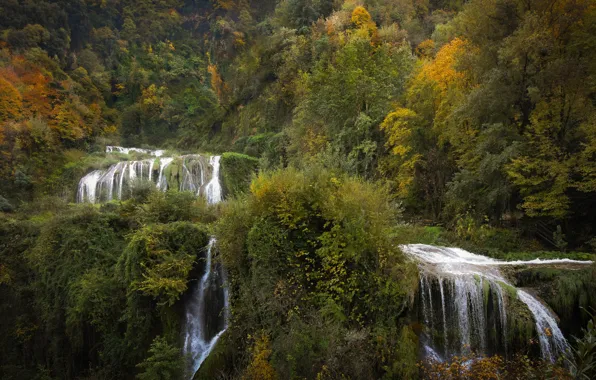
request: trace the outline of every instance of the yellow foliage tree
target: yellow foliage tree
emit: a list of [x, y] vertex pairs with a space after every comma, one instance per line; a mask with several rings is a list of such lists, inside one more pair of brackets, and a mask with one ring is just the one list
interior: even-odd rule
[[376, 25], [368, 11], [362, 6], [357, 6], [354, 10], [351, 17], [351, 21], [358, 29], [366, 32], [368, 36], [374, 41], [378, 38], [378, 30]]
[[596, 192], [596, 115], [593, 115], [591, 119], [586, 122], [580, 127], [586, 138], [586, 142], [582, 144], [583, 149], [579, 157], [579, 162], [576, 168], [582, 179], [576, 185], [579, 190], [585, 192]]
[[405, 108], [398, 108], [386, 117], [381, 125], [381, 129], [385, 132], [387, 139], [386, 145], [391, 148], [392, 153], [397, 156], [399, 161], [398, 190], [400, 196], [404, 197], [408, 195], [414, 181], [415, 167], [416, 163], [422, 158], [421, 154], [415, 153], [412, 154], [413, 143], [412, 138], [413, 129], [419, 121], [418, 115], [412, 110]]
[[0, 123], [2, 123], [13, 120], [17, 119], [21, 116], [22, 110], [22, 99], [21, 95], [17, 89], [9, 82], [3, 78], [0, 77]]
[[243, 380], [276, 380], [278, 377], [274, 369], [270, 364], [269, 359], [272, 353], [269, 337], [264, 333], [262, 333], [255, 341], [252, 350], [252, 359], [243, 377]]
[[53, 121], [50, 126], [55, 130], [60, 138], [64, 140], [76, 141], [86, 137], [87, 129], [79, 115], [72, 108], [68, 103], [58, 106], [54, 111]]
[[435, 48], [435, 44], [433, 40], [429, 39], [422, 41], [416, 48], [416, 55], [417, 55], [421, 58], [431, 58], [434, 50]]
[[559, 115], [563, 114], [562, 109], [563, 105], [558, 102], [542, 102], [537, 104], [530, 118], [531, 123], [527, 128], [525, 135], [527, 143], [525, 151], [522, 155], [513, 159], [506, 169], [512, 181], [519, 187], [524, 200], [521, 206], [531, 216], [542, 216], [563, 217], [567, 215], [570, 201], [566, 191], [572, 184], [572, 168], [577, 164], [558, 144], [558, 138], [564, 126]]
[[215, 0], [214, 3], [214, 8], [219, 9], [217, 8], [222, 9], [228, 11], [232, 10], [236, 8], [236, 2], [233, 0]]
[[221, 77], [215, 64], [209, 64], [207, 68], [208, 71], [211, 75], [211, 81], [210, 81], [212, 89], [216, 94], [219, 101], [223, 103], [226, 87], [226, 86]]
[[436, 55], [435, 59], [424, 65], [418, 74], [415, 80], [420, 82], [431, 81], [444, 93], [450, 85], [457, 84], [465, 78], [464, 73], [456, 69], [457, 58], [469, 48], [469, 44], [464, 40], [456, 38], [441, 48]]

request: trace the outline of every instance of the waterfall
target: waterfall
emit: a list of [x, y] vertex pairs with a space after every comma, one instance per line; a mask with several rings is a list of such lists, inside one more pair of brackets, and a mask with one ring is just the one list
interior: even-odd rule
[[77, 202], [81, 203], [87, 200], [92, 203], [95, 203], [96, 199], [96, 193], [97, 187], [99, 180], [103, 174], [101, 170], [96, 170], [91, 172], [82, 178], [79, 183], [77, 194]]
[[[212, 267], [212, 251], [217, 239], [212, 237], [207, 248], [204, 274], [191, 290], [190, 296], [185, 306], [186, 310], [185, 317], [184, 342], [183, 352], [189, 358], [188, 369], [189, 378], [191, 379], [212, 350], [219, 339], [227, 328], [228, 297], [226, 288], [219, 287], [214, 290], [223, 290], [223, 305], [208, 303], [207, 297], [214, 289], [211, 286], [214, 279]], [[217, 323], [213, 327], [213, 322], [207, 319], [211, 316]], [[220, 274], [220, 282], [224, 281]], [[223, 317], [221, 314], [222, 310], [224, 313]], [[223, 308], [218, 308], [218, 306], [223, 306]]]
[[136, 148], [128, 148], [117, 146], [106, 146], [106, 153], [115, 153], [130, 154], [130, 152], [134, 152], [138, 153], [151, 155], [157, 157], [161, 157], [165, 152], [162, 150], [152, 150]]
[[213, 168], [213, 173], [211, 181], [208, 184], [206, 188], [206, 197], [209, 204], [213, 204], [218, 203], [222, 200], [222, 190], [221, 185], [219, 180], [220, 162], [220, 156], [212, 156], [210, 159], [210, 164]]
[[[420, 271], [419, 308], [424, 325], [424, 332], [421, 337], [425, 355], [432, 360], [442, 360], [454, 355], [466, 355], [472, 352], [480, 354], [507, 353], [508, 322], [507, 305], [518, 300], [527, 307], [532, 316], [539, 339], [541, 353], [544, 360], [554, 361], [569, 350], [569, 346], [556, 322], [556, 318], [546, 306], [528, 292], [514, 287], [499, 270], [499, 267], [517, 265], [571, 264], [583, 265], [593, 263], [589, 261], [580, 261], [565, 259], [520, 261], [506, 262], [471, 253], [461, 249], [440, 247], [418, 244], [400, 246], [403, 252], [418, 261]], [[516, 300], [507, 298], [516, 296]]]
[[[165, 152], [161, 150], [151, 150], [113, 146], [107, 146], [105, 152], [125, 154], [135, 153], [152, 157], [140, 160], [121, 161], [106, 168], [92, 171], [86, 175], [79, 181], [76, 199], [78, 203], [88, 202], [93, 203], [108, 202], [115, 199], [122, 200], [130, 196], [137, 181], [144, 181], [152, 184], [161, 191], [176, 189], [180, 191], [190, 191], [198, 195], [204, 195], [210, 204], [219, 203], [222, 199], [222, 189], [219, 181], [220, 161], [220, 156], [204, 156], [196, 154], [173, 157], [164, 157]], [[209, 183], [204, 180], [210, 175], [212, 177]]]
[[[219, 266], [219, 271], [212, 271], [212, 252], [217, 240], [213, 236], [209, 242], [206, 256], [204, 274], [191, 290], [188, 301], [186, 305], [184, 337], [184, 354], [189, 357], [188, 370], [189, 379], [192, 379], [204, 361], [212, 351], [221, 336], [227, 329], [229, 317], [229, 298], [228, 289], [224, 286], [226, 281], [224, 269]], [[222, 199], [221, 188], [219, 180], [219, 156], [210, 158], [210, 164], [213, 168], [212, 177], [205, 190], [205, 195], [209, 204], [219, 203]], [[223, 299], [223, 305], [217, 302], [210, 302], [209, 295], [217, 301], [219, 294], [219, 299]], [[219, 280], [215, 289], [210, 285]], [[202, 187], [204, 180], [201, 176], [199, 183]]]
[[[135, 161], [122, 161], [112, 165], [106, 169], [91, 171], [79, 181], [76, 200], [80, 203], [94, 203], [110, 201], [114, 199], [123, 199], [131, 193], [136, 181], [147, 181], [162, 191], [173, 189], [192, 192], [199, 196], [204, 196], [209, 204], [216, 204], [224, 200], [220, 180], [220, 156], [207, 157], [195, 154], [172, 157], [164, 157], [165, 152], [161, 150], [151, 150], [113, 146], [106, 146], [106, 152], [124, 154], [135, 153], [152, 157]], [[212, 236], [207, 247], [202, 277], [192, 284], [185, 298], [184, 343], [183, 352], [189, 358], [188, 373], [190, 380], [211, 352], [222, 335], [227, 329], [229, 317], [229, 298], [224, 269], [219, 265], [213, 263], [212, 258], [217, 240]], [[206, 184], [206, 180], [210, 174], [210, 180]]]

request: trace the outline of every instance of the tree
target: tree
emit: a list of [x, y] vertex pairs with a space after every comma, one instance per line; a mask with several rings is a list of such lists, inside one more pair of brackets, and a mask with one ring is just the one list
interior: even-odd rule
[[183, 377], [184, 361], [179, 348], [171, 344], [163, 337], [157, 336], [154, 340], [148, 352], [149, 356], [141, 363], [136, 366], [143, 371], [137, 375], [137, 379], [142, 380], [175, 380]]
[[419, 134], [418, 129], [421, 122], [419, 117], [414, 111], [404, 108], [399, 108], [387, 115], [380, 128], [387, 134], [387, 141], [386, 145], [391, 148], [391, 154], [398, 156], [399, 165], [397, 183], [398, 181], [398, 195], [403, 198], [409, 197], [414, 183], [416, 172], [416, 166], [418, 162], [423, 156], [416, 148], [420, 148], [415, 139]]
[[50, 32], [42, 26], [38, 24], [28, 25], [21, 30], [11, 31], [8, 35], [7, 39], [9, 43], [13, 48], [18, 50], [39, 47], [46, 43], [50, 40]]
[[5, 123], [11, 121], [15, 121], [19, 119], [22, 113], [22, 97], [18, 90], [9, 82], [0, 76], [0, 123]]

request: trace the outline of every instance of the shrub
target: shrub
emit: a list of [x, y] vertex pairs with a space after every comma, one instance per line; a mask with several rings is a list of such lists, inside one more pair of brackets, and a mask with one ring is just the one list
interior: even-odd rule
[[137, 375], [137, 379], [142, 380], [174, 380], [182, 378], [184, 366], [184, 361], [179, 349], [175, 345], [171, 344], [164, 338], [157, 336], [154, 340], [149, 351], [149, 356], [141, 363], [136, 366], [143, 371]]
[[[281, 378], [375, 378], [386, 372], [379, 358], [372, 355], [371, 326], [393, 325], [403, 315], [417, 282], [416, 267], [406, 261], [393, 241], [392, 227], [399, 213], [383, 187], [314, 167], [302, 172], [292, 168], [261, 174], [254, 179], [246, 197], [230, 201], [222, 208], [223, 215], [216, 228], [222, 261], [229, 271], [233, 314], [230, 336], [240, 347], [245, 344], [243, 331], [254, 332], [267, 331], [271, 340], [271, 365]], [[411, 356], [406, 356], [400, 367], [408, 368], [409, 363]]]

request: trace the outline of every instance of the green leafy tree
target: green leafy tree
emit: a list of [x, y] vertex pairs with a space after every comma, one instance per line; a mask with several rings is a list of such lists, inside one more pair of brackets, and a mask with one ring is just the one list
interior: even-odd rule
[[136, 366], [142, 371], [135, 377], [140, 380], [173, 380], [182, 378], [184, 367], [184, 361], [179, 348], [169, 343], [165, 338], [159, 336], [154, 339], [148, 352], [148, 357]]

